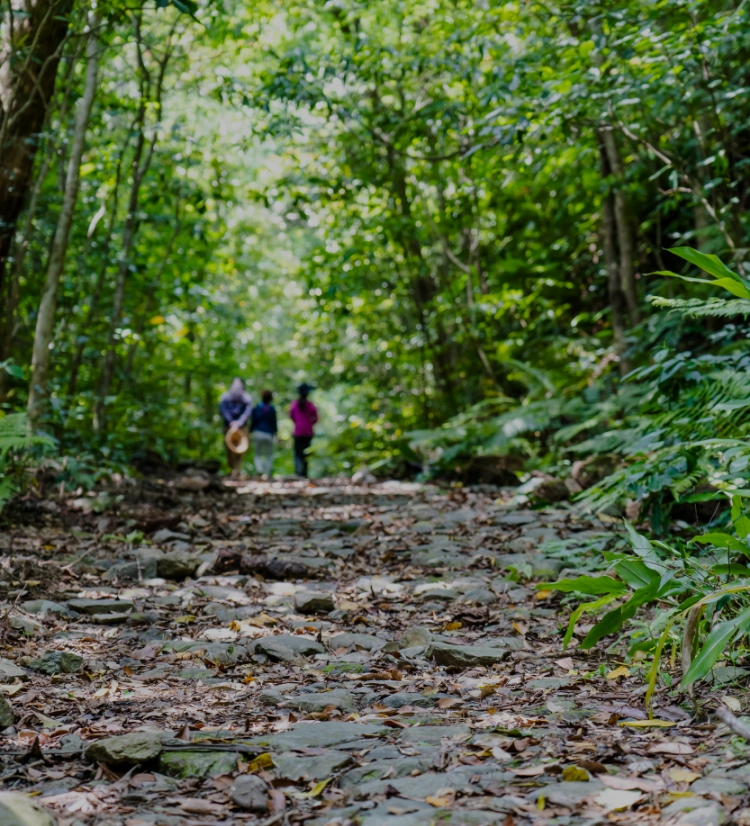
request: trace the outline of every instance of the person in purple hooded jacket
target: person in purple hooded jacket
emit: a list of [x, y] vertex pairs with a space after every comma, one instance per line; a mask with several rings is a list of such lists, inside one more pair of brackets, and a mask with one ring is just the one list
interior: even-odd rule
[[301, 477], [307, 477], [308, 473], [307, 458], [306, 452], [310, 446], [314, 433], [314, 426], [318, 420], [317, 408], [308, 398], [310, 391], [315, 388], [303, 382], [298, 388], [298, 399], [292, 402], [289, 412], [289, 416], [295, 425], [293, 434], [294, 442], [294, 452], [295, 474]]
[[[228, 391], [221, 395], [219, 409], [223, 422], [225, 435], [230, 428], [236, 428], [240, 430], [247, 436], [247, 424], [252, 411], [252, 398], [246, 390], [242, 379], [235, 377], [232, 382]], [[239, 472], [242, 466], [243, 456], [235, 453], [226, 447], [227, 460], [233, 476]]]

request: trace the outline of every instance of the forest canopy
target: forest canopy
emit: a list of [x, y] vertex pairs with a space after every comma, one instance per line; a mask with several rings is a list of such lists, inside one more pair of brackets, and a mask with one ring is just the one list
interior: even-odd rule
[[636, 501], [661, 510], [702, 484], [743, 484], [737, 453], [697, 445], [714, 436], [741, 437], [745, 427], [746, 302], [740, 292], [728, 306], [720, 289], [694, 283], [700, 261], [669, 251], [680, 247], [715, 256], [741, 280], [747, 272], [748, 9], [744, 3], [671, 0], [656, 2], [415, 2], [245, 4], [175, 0], [130, 4], [33, 0], [3, 15], [0, 85], [0, 395], [5, 413], [27, 411], [32, 429], [54, 439], [54, 454], [93, 467], [125, 466], [149, 450], [167, 458], [219, 456], [218, 399], [234, 375], [244, 377], [255, 396], [268, 385], [284, 407], [303, 378], [316, 384], [323, 413], [315, 463], [318, 473], [350, 472], [364, 462], [387, 473], [462, 473], [475, 456], [505, 456], [522, 482], [531, 473], [567, 478], [580, 457], [603, 454], [616, 475], [594, 494], [599, 507]]

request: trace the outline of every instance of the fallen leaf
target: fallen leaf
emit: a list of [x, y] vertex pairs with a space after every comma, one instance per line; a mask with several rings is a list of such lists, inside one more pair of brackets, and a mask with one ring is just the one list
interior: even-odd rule
[[690, 783], [702, 776], [701, 774], [682, 767], [677, 767], [673, 767], [669, 769], [668, 773], [671, 780], [676, 783]]
[[742, 712], [742, 705], [738, 699], [729, 695], [724, 695], [720, 697], [722, 701], [732, 712]]
[[463, 705], [463, 701], [459, 698], [442, 698], [438, 700], [438, 707], [441, 709], [447, 709], [461, 705]]
[[630, 808], [636, 803], [643, 798], [643, 794], [637, 791], [618, 790], [611, 788], [607, 788], [593, 798], [596, 803], [610, 811], [618, 811]]
[[272, 756], [270, 753], [262, 753], [249, 762], [248, 767], [248, 772], [255, 772], [264, 769], [272, 768], [274, 764]]
[[651, 744], [647, 749], [648, 753], [655, 754], [659, 753], [666, 754], [684, 755], [694, 753], [693, 747], [688, 744], [672, 741]]
[[662, 728], [673, 727], [677, 723], [660, 719], [654, 719], [650, 720], [646, 719], [647, 720], [622, 721], [617, 724], [620, 726], [625, 726], [637, 728]]
[[463, 627], [463, 623], [459, 621], [453, 621], [447, 623], [443, 629], [447, 631], [451, 631], [458, 630]]
[[615, 680], [619, 678], [629, 677], [631, 673], [629, 669], [626, 666], [622, 665], [606, 674], [606, 680]]
[[565, 782], [586, 782], [590, 781], [590, 775], [586, 770], [577, 766], [566, 766], [562, 772], [562, 777]]
[[23, 688], [23, 684], [20, 683], [16, 684], [4, 684], [0, 685], [0, 693], [10, 696], [14, 695]]
[[542, 765], [535, 765], [520, 768], [518, 769], [510, 769], [511, 772], [516, 775], [522, 777], [532, 777], [539, 776], [545, 773], [545, 767]]
[[659, 777], [651, 778], [648, 779], [635, 776], [607, 775], [600, 775], [599, 778], [604, 785], [616, 790], [639, 790], [643, 792], [658, 792], [664, 790], [665, 784], [663, 780]]

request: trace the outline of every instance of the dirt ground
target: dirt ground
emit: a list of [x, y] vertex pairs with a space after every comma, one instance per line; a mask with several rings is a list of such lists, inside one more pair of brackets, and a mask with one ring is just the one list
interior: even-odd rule
[[35, 807], [24, 807], [15, 795], [0, 794], [0, 823], [45, 826], [45, 811], [60, 826], [183, 826], [191, 824], [366, 824], [370, 826], [645, 823], [750, 824], [750, 759], [746, 744], [711, 714], [713, 700], [720, 697], [739, 714], [747, 703], [740, 669], [722, 666], [695, 707], [677, 691], [678, 665], [667, 657], [651, 721], [643, 708], [645, 664], [625, 663], [613, 639], [590, 652], [561, 646], [573, 602], [535, 585], [590, 566], [601, 550], [620, 541], [610, 525], [565, 508], [530, 511], [513, 507], [499, 488], [437, 488], [399, 481], [359, 487], [343, 481], [233, 482], [187, 478], [130, 482], [96, 495], [30, 497], [6, 510], [0, 541], [0, 703], [2, 790], [33, 795]]

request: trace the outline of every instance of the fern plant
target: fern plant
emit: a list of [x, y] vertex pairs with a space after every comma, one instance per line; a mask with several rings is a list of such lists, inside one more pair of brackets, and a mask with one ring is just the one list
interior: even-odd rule
[[19, 413], [3, 416], [0, 420], [0, 511], [19, 489], [24, 471], [24, 466], [20, 458], [26, 454], [29, 448], [35, 445], [51, 445], [55, 443], [49, 436], [42, 434], [36, 434], [30, 431], [26, 414]]

